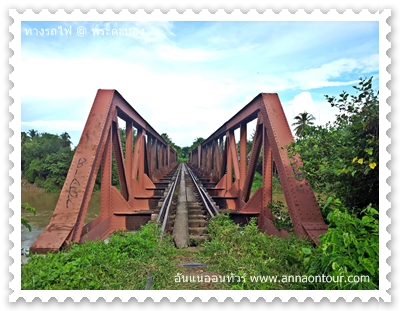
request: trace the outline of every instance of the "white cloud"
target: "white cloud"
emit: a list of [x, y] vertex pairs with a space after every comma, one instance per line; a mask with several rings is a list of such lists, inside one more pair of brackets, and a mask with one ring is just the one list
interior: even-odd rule
[[[290, 89], [302, 90], [290, 101], [285, 103], [289, 125], [296, 114], [305, 111], [315, 115], [318, 120], [326, 120], [330, 114], [313, 101], [310, 90], [323, 87], [354, 84], [354, 73], [366, 73], [378, 70], [378, 55], [371, 55], [360, 59], [350, 58], [341, 58], [313, 68], [308, 68], [293, 60], [294, 67], [280, 72], [280, 64], [271, 62], [271, 54], [262, 54], [267, 44], [261, 41], [251, 42], [242, 42], [245, 35], [238, 37], [236, 44], [218, 43], [211, 50], [207, 44], [207, 33], [200, 35], [198, 42], [187, 42], [183, 36], [178, 38], [174, 31], [174, 24], [169, 22], [136, 22], [133, 26], [145, 31], [135, 39], [114, 37], [108, 41], [97, 41], [90, 46], [82, 46], [82, 51], [76, 59], [64, 54], [58, 58], [44, 58], [31, 50], [23, 52], [21, 76], [22, 80], [21, 89], [23, 105], [27, 106], [31, 102], [35, 101], [35, 109], [44, 110], [49, 105], [57, 105], [57, 101], [70, 102], [70, 108], [81, 109], [81, 118], [77, 123], [66, 121], [31, 121], [27, 124], [38, 128], [44, 124], [47, 130], [57, 130], [61, 127], [67, 130], [83, 129], [82, 123], [86, 118], [98, 89], [117, 89], [126, 100], [160, 133], [167, 132], [177, 145], [189, 145], [197, 137], [205, 137], [216, 130], [259, 93], [264, 92], [280, 93]], [[109, 23], [100, 23], [95, 27], [132, 27], [131, 23]], [[282, 45], [268, 45], [268, 53], [282, 53]], [[300, 53], [284, 46], [285, 53], [294, 59]], [[262, 68], [268, 74], [258, 74], [253, 68]], [[194, 70], [190, 71], [192, 63], [201, 63], [202, 68], [193, 65]], [[266, 60], [271, 65], [259, 64], [260, 59]], [[293, 45], [293, 39], [284, 41], [286, 45]], [[282, 36], [275, 34], [273, 39], [279, 41]], [[225, 24], [214, 26], [221, 30]], [[291, 32], [287, 32], [286, 36], [291, 39]], [[224, 36], [225, 32], [220, 32], [219, 37]], [[307, 69], [295, 71], [299, 67]], [[217, 60], [221, 62], [206, 63]]]
[[185, 128], [197, 127], [203, 130], [212, 125], [214, 131], [230, 117], [229, 108], [236, 107], [234, 102], [226, 108], [220, 107], [232, 100], [238, 87], [234, 82], [204, 75], [178, 73], [159, 73], [151, 71], [140, 65], [116, 60], [86, 59], [70, 59], [64, 60], [29, 58], [23, 62], [22, 99], [25, 106], [34, 99], [35, 109], [42, 110], [49, 105], [57, 105], [57, 99], [70, 100], [69, 109], [81, 110], [79, 123], [59, 120], [55, 121], [36, 121], [24, 122], [23, 125], [32, 128], [49, 131], [57, 131], [61, 128], [66, 131], [79, 130], [83, 129], [82, 121], [86, 119], [98, 89], [116, 89], [158, 133], [166, 132], [172, 137], [170, 133], [174, 131], [181, 132], [182, 141], [173, 141], [177, 144], [187, 145], [195, 139], [188, 130], [181, 131]]
[[355, 59], [345, 58], [336, 60], [322, 65], [318, 67], [298, 71], [284, 72], [280, 74], [271, 75], [271, 74], [262, 75], [252, 82], [255, 88], [264, 90], [262, 92], [278, 92], [290, 89], [310, 90], [325, 87], [340, 86], [353, 85], [358, 83], [358, 80], [349, 80], [344, 78], [344, 75], [353, 74], [363, 74], [378, 71], [379, 67], [378, 64], [379, 56], [376, 54], [359, 59]]
[[[379, 56], [376, 54], [359, 59], [343, 58], [323, 65], [317, 68], [313, 68], [296, 72], [290, 75], [291, 83], [304, 90], [329, 86], [350, 85], [356, 84], [359, 80], [345, 81], [340, 77], [344, 74], [355, 73], [366, 73], [379, 70], [378, 62]], [[339, 79], [343, 81], [331, 81], [333, 79]]]
[[337, 108], [331, 106], [325, 102], [314, 102], [314, 101], [310, 92], [302, 92], [297, 95], [292, 100], [284, 102], [282, 104], [287, 120], [292, 131], [294, 134], [294, 126], [292, 126], [294, 119], [298, 114], [303, 112], [307, 112], [315, 117], [314, 125], [324, 125], [329, 122], [333, 122], [336, 118]]
[[[189, 74], [177, 71], [165, 73], [153, 71], [140, 64], [113, 59], [67, 59], [63, 60], [26, 57], [23, 61], [22, 98], [26, 105], [30, 99], [35, 99], [35, 105], [40, 100], [44, 106], [56, 103], [58, 98], [71, 100], [70, 108], [81, 109], [81, 118], [77, 123], [59, 120], [54, 122], [36, 121], [30, 125], [40, 130], [39, 126], [46, 124], [45, 129], [58, 131], [60, 126], [67, 131], [83, 129], [82, 123], [86, 118], [98, 89], [117, 89], [121, 94], [159, 133], [167, 132], [177, 145], [190, 145], [194, 138], [193, 131], [200, 127], [205, 137], [217, 129], [260, 92], [281, 92], [288, 89], [311, 89], [331, 85], [346, 85], [355, 82], [331, 82], [330, 78], [340, 78], [342, 74], [357, 70], [362, 71], [375, 69], [376, 58], [372, 56], [358, 60], [352, 59], [342, 59], [314, 68], [281, 76], [265, 75], [255, 80], [248, 79], [248, 76], [223, 76], [216, 74], [212, 75], [205, 73]], [[327, 108], [319, 108], [327, 105], [315, 105], [310, 92], [302, 92], [284, 105], [289, 124], [298, 113], [305, 111], [313, 114], [317, 119], [316, 124], [324, 124], [335, 115]], [[192, 60], [210, 57], [206, 54], [193, 50], [185, 57]], [[82, 101], [87, 103], [82, 107]]]
[[175, 61], [180, 61], [195, 62], [215, 60], [222, 56], [221, 52], [211, 51], [195, 48], [184, 49], [176, 46], [170, 45], [160, 45], [157, 49], [157, 55], [164, 59]]
[[298, 115], [298, 114], [306, 111], [307, 112], [314, 115], [315, 117], [316, 112], [316, 108], [310, 92], [303, 92], [295, 96], [293, 100], [285, 103], [287, 105], [289, 104], [292, 108], [292, 112], [291, 117], [293, 118]]
[[36, 129], [39, 133], [46, 132], [52, 133], [55, 132], [59, 133], [73, 131], [82, 131], [85, 125], [85, 121], [77, 121], [57, 120], [36, 120], [32, 121], [25, 121], [21, 122], [22, 128]]
[[162, 42], [167, 41], [170, 37], [174, 37], [173, 28], [173, 22], [136, 22], [135, 24], [138, 29], [143, 35], [138, 36], [143, 42], [150, 43]]

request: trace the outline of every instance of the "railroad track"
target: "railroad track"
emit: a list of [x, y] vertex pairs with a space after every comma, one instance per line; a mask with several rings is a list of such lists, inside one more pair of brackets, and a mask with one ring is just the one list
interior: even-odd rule
[[210, 219], [219, 213], [219, 208], [203, 188], [201, 181], [186, 164], [181, 163], [171, 175], [166, 177], [162, 182], [170, 181], [163, 198], [160, 202], [158, 208], [155, 212], [157, 213], [157, 221], [162, 224], [162, 232], [168, 234], [172, 235], [177, 247], [188, 247], [195, 246], [204, 241], [210, 239], [207, 227]]

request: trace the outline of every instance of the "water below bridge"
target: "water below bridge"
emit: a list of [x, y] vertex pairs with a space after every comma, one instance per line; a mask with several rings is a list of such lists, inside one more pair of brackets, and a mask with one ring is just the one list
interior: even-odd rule
[[[27, 203], [36, 209], [36, 215], [24, 210], [22, 212], [22, 216], [28, 219], [30, 226], [31, 224], [32, 232], [23, 226], [21, 226], [21, 249], [28, 251], [30, 247], [49, 223], [57, 203], [59, 197], [59, 193], [51, 193], [32, 191], [22, 191], [21, 196], [21, 203]], [[100, 192], [94, 192], [91, 200], [85, 222], [86, 223], [98, 216], [100, 212]]]

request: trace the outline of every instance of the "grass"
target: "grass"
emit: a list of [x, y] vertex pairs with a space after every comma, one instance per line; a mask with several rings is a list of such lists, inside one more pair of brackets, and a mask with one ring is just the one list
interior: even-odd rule
[[276, 276], [280, 277], [284, 275], [302, 275], [306, 274], [303, 264], [301, 253], [302, 248], [308, 247], [312, 247], [310, 242], [302, 240], [294, 236], [287, 239], [271, 236], [267, 236], [259, 231], [254, 218], [248, 225], [242, 227], [232, 222], [228, 215], [219, 215], [209, 225], [211, 240], [203, 244], [204, 249], [199, 255], [211, 268], [219, 274], [227, 276], [234, 275], [236, 282], [223, 283], [224, 289], [252, 289], [256, 290], [267, 289], [306, 289], [310, 285], [299, 283], [251, 282], [250, 276]]
[[131, 289], [144, 289], [149, 275], [159, 280], [154, 286], [164, 287], [171, 274], [177, 271], [177, 267], [170, 259], [175, 253], [170, 239], [158, 240], [160, 229], [155, 224], [149, 223], [137, 232], [118, 232], [111, 237], [108, 244], [101, 241], [92, 241], [81, 244], [74, 244], [69, 251], [61, 251], [55, 254], [41, 255], [31, 255], [28, 263], [22, 267], [22, 289], [108, 289], [112, 290]]
[[[251, 282], [250, 276], [304, 275], [306, 272], [303, 266], [302, 249], [307, 248], [313, 249], [313, 245], [294, 236], [287, 239], [265, 235], [259, 231], [254, 221], [243, 227], [236, 224], [226, 215], [221, 214], [210, 221], [209, 229], [212, 240], [200, 244], [194, 252], [189, 249], [176, 249], [170, 235], [160, 240], [160, 227], [154, 223], [148, 223], [136, 232], [118, 232], [109, 238], [108, 245], [102, 241], [91, 241], [81, 244], [73, 244], [70, 250], [46, 255], [29, 255], [29, 262], [22, 266], [21, 288], [29, 290], [88, 290], [92, 289], [111, 290], [145, 290], [148, 279], [152, 278], [151, 289], [158, 290], [178, 289], [182, 290], [205, 289], [310, 289], [311, 284], [274, 282]], [[282, 192], [278, 179], [273, 182], [273, 191], [275, 196]], [[256, 174], [253, 185], [255, 189], [263, 176]], [[189, 267], [182, 265], [186, 263], [202, 263], [207, 265]], [[284, 205], [274, 205], [284, 211]]]
[[[136, 232], [119, 232], [110, 237], [108, 245], [102, 241], [88, 242], [81, 244], [73, 244], [70, 250], [46, 255], [30, 255], [28, 263], [22, 266], [21, 288], [28, 290], [88, 290], [92, 289], [111, 290], [130, 290], [145, 289], [147, 280], [151, 276], [153, 281], [151, 289], [157, 290], [164, 289], [289, 289], [305, 288], [303, 284], [251, 283], [248, 279], [245, 283], [236, 281], [252, 275], [275, 275], [304, 273], [298, 251], [307, 242], [301, 241], [294, 237], [287, 239], [266, 236], [258, 231], [254, 222], [245, 227], [240, 227], [232, 222], [227, 215], [220, 215], [210, 222], [211, 241], [202, 243], [195, 252], [185, 249], [176, 249], [171, 238], [167, 236], [159, 241], [159, 226], [153, 223], [148, 223]], [[184, 267], [184, 263], [203, 263], [207, 266]], [[226, 278], [235, 275], [236, 282], [228, 282]]]

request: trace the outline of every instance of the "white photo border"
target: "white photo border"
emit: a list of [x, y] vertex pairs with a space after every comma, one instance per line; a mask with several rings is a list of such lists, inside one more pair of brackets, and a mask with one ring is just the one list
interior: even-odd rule
[[[233, 10], [230, 14], [219, 8], [214, 14], [205, 9], [200, 11], [186, 10], [180, 13], [176, 10], [172, 9], [165, 13], [160, 10], [156, 9], [149, 13], [141, 9], [131, 13], [127, 9], [115, 14], [110, 8], [100, 15], [94, 8], [85, 14], [78, 9], [69, 14], [62, 9], [53, 14], [47, 10], [36, 13], [30, 10], [20, 13], [15, 10], [8, 11], [14, 22], [9, 28], [14, 38], [9, 45], [14, 54], [10, 59], [10, 63], [15, 70], [8, 76], [15, 86], [8, 92], [14, 101], [9, 110], [14, 117], [8, 125], [15, 134], [8, 140], [14, 149], [9, 157], [15, 166], [8, 172], [15, 182], [8, 188], [14, 198], [9, 204], [14, 214], [9, 220], [10, 224], [16, 229], [8, 236], [15, 246], [8, 251], [13, 260], [13, 264], [8, 268], [15, 278], [9, 283], [12, 292], [8, 301], [13, 302], [21, 298], [28, 302], [37, 297], [44, 302], [54, 297], [60, 302], [70, 297], [76, 302], [81, 301], [83, 297], [95, 302], [100, 297], [109, 302], [118, 297], [124, 302], [134, 297], [141, 302], [151, 297], [156, 303], [166, 296], [170, 302], [175, 301], [182, 297], [188, 302], [198, 297], [204, 302], [214, 298], [221, 302], [230, 297], [236, 302], [246, 297], [252, 302], [264, 297], [265, 301], [272, 301], [276, 298], [286, 301], [294, 297], [299, 302], [311, 297], [314, 302], [327, 298], [332, 302], [342, 298], [349, 302], [359, 297], [362, 301], [368, 301], [372, 298], [389, 302], [391, 298], [388, 292], [391, 286], [386, 276], [392, 271], [386, 260], [391, 256], [391, 251], [386, 246], [392, 237], [385, 229], [392, 223], [387, 213], [391, 206], [391, 202], [387, 200], [387, 196], [390, 192], [391, 188], [386, 181], [391, 175], [387, 163], [392, 159], [386, 148], [391, 144], [391, 138], [385, 134], [392, 127], [386, 117], [390, 114], [391, 108], [388, 103], [391, 92], [387, 85], [391, 77], [386, 68], [391, 64], [391, 60], [387, 53], [392, 46], [387, 37], [392, 27], [386, 22], [391, 15], [391, 9], [377, 10], [372, 13], [366, 9], [356, 13], [349, 9], [341, 13], [335, 10], [324, 11], [316, 10], [308, 13], [304, 10], [298, 10], [293, 14], [288, 10], [282, 10], [276, 13], [268, 9], [262, 12], [252, 9], [243, 12], [239, 9]], [[291, 291], [287, 290], [277, 291], [135, 291], [38, 291], [21, 290], [21, 260], [20, 251], [21, 235], [20, 226], [21, 212], [20, 208], [21, 198], [21, 168], [20, 164], [21, 146], [20, 138], [21, 122], [20, 73], [21, 47], [21, 22], [26, 21], [100, 21], [167, 21], [311, 21], [379, 21], [379, 76], [380, 110], [380, 162], [385, 164], [380, 167], [380, 231], [379, 240], [380, 262], [380, 271], [379, 290], [373, 291]]]

